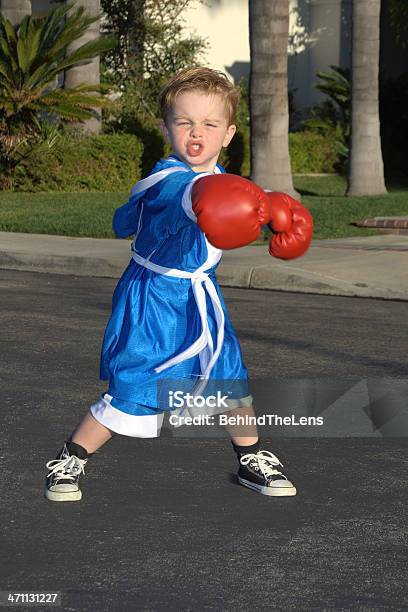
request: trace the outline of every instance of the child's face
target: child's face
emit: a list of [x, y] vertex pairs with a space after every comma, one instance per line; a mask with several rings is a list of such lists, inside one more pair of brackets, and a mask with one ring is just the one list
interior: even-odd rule
[[162, 122], [161, 129], [165, 139], [172, 144], [173, 152], [196, 172], [208, 171], [213, 172], [222, 148], [228, 146], [236, 130], [236, 125], [228, 125], [227, 111], [221, 95], [216, 94], [210, 95], [200, 91], [189, 91], [178, 95], [173, 106], [168, 115], [166, 123]]

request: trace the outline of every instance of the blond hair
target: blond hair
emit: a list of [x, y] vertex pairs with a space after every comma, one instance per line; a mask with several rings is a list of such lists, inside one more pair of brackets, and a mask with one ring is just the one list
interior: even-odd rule
[[234, 122], [240, 98], [240, 89], [234, 86], [223, 72], [204, 67], [195, 67], [182, 70], [169, 80], [162, 89], [159, 95], [159, 102], [162, 119], [166, 122], [167, 116], [177, 97], [180, 93], [188, 91], [201, 91], [208, 94], [220, 94], [225, 104], [228, 120], [228, 126]]

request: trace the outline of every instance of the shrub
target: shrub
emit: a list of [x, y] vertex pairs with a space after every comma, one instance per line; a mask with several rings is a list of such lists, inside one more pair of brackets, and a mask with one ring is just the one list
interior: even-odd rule
[[136, 136], [129, 134], [81, 136], [79, 132], [68, 132], [60, 139], [51, 153], [42, 155], [37, 159], [29, 162], [23, 167], [19, 168], [16, 176], [14, 190], [21, 191], [128, 191], [141, 177], [141, 161], [143, 146]]
[[343, 171], [346, 169], [350, 153], [351, 121], [351, 85], [350, 81], [351, 77], [350, 69], [334, 66], [330, 66], [332, 70], [328, 72], [318, 71], [317, 75], [319, 82], [313, 86], [322, 93], [328, 96], [320, 105], [316, 105], [309, 110], [309, 117], [304, 123], [305, 129], [309, 131], [314, 131], [328, 138], [335, 137], [339, 160], [336, 166], [336, 170]]
[[[42, 154], [36, 161], [29, 160], [25, 166], [18, 169], [15, 182], [15, 190], [20, 191], [128, 191], [133, 185], [150, 171], [155, 161], [170, 153], [169, 146], [165, 145], [160, 133], [152, 128], [144, 127], [145, 138], [143, 143], [133, 134], [108, 134], [96, 136], [82, 136], [78, 133], [69, 133], [61, 137], [52, 152]], [[306, 131], [289, 134], [289, 146], [293, 173], [327, 173], [334, 172], [337, 156], [335, 137], [330, 137]], [[250, 172], [249, 153], [249, 130], [237, 132], [230, 146], [220, 157], [220, 162], [228, 172], [249, 176]], [[146, 168], [142, 167], [144, 146], [146, 146], [149, 154], [145, 160]]]
[[56, 133], [46, 125], [47, 117], [53, 121], [83, 121], [93, 116], [95, 107], [107, 107], [110, 101], [95, 93], [109, 90], [106, 86], [82, 84], [66, 90], [55, 84], [55, 79], [65, 69], [96, 56], [101, 52], [112, 47], [114, 41], [107, 37], [100, 37], [68, 51], [99, 17], [86, 16], [84, 6], [73, 11], [73, 4], [68, 3], [61, 7], [52, 7], [43, 18], [35, 19], [28, 15], [23, 18], [20, 24], [15, 26], [0, 13], [0, 157], [1, 185], [12, 189], [17, 168], [45, 148], [52, 148], [56, 142]]
[[129, 85], [128, 89], [116, 100], [109, 111], [103, 114], [103, 123], [105, 132], [111, 134], [133, 134], [143, 143], [143, 151], [141, 159], [141, 172], [142, 176], [146, 176], [151, 170], [158, 159], [167, 155], [170, 151], [163, 138], [159, 129], [159, 120], [147, 112], [140, 109], [140, 103], [139, 96], [134, 85]]
[[312, 132], [305, 131], [303, 132], [296, 132], [289, 134], [289, 146], [291, 161], [292, 172], [297, 174], [316, 173], [333, 173], [338, 162], [338, 150], [335, 135], [323, 135]]
[[[335, 133], [323, 135], [313, 132], [303, 131], [289, 134], [289, 148], [292, 172], [297, 174], [320, 173], [332, 173], [337, 171], [339, 160]], [[220, 155], [220, 163], [226, 167], [226, 171], [248, 177], [250, 173], [250, 156], [249, 129], [239, 129], [227, 150]]]

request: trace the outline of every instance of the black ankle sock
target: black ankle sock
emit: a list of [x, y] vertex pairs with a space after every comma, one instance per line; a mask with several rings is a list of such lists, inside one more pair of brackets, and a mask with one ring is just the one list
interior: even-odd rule
[[93, 455], [93, 453], [88, 453], [86, 449], [82, 446], [74, 442], [70, 439], [66, 441], [66, 445], [70, 455], [75, 455], [82, 460], [87, 458]]
[[232, 443], [233, 448], [235, 452], [237, 455], [238, 459], [243, 455], [251, 453], [256, 453], [259, 451], [260, 447], [260, 440], [258, 439], [259, 440], [255, 443], [251, 445], [247, 446], [243, 446], [237, 445], [233, 442]]

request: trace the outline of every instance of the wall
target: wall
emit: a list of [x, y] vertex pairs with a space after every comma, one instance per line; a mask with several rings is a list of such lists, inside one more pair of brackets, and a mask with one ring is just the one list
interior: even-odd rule
[[[297, 89], [295, 97], [297, 107], [302, 110], [321, 100], [322, 95], [313, 88], [317, 70], [327, 70], [331, 64], [345, 66], [350, 63], [350, 24], [351, 0], [290, 0], [290, 28], [288, 73], [290, 89]], [[196, 5], [185, 12], [187, 31], [196, 33], [207, 38], [211, 48], [207, 53], [205, 61], [211, 67], [225, 71], [236, 81], [242, 76], [249, 77], [249, 67], [248, 0], [207, 0], [207, 5]]]

